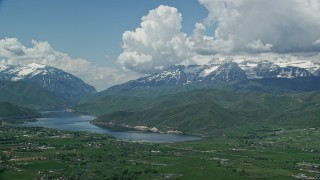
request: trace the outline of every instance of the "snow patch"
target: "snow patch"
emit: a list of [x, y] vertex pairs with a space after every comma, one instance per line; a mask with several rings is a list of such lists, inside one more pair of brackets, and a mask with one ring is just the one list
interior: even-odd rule
[[307, 70], [311, 72], [312, 73], [313, 73], [317, 70], [320, 69], [320, 65], [318, 64], [316, 64], [310, 61], [296, 60], [294, 61], [283, 61], [275, 62], [275, 64], [281, 67], [286, 67], [290, 66], [302, 68]]
[[30, 63], [32, 64], [28, 64], [27, 67], [29, 67], [35, 69], [45, 68], [46, 66], [46, 65], [34, 63]]
[[18, 72], [17, 75], [21, 77], [22, 76], [26, 76], [34, 72], [34, 69], [26, 67], [21, 68]]
[[205, 69], [200, 73], [200, 77], [205, 77], [209, 75], [218, 69], [219, 66], [213, 66], [207, 69]]

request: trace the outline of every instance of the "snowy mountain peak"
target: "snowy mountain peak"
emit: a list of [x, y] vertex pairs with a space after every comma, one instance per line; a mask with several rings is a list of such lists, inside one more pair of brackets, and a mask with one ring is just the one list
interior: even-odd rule
[[283, 61], [275, 62], [275, 64], [283, 68], [291, 66], [293, 67], [297, 67], [303, 69], [305, 69], [312, 73], [313, 73], [318, 70], [320, 69], [320, 65], [319, 63], [315, 63], [311, 61], [307, 61], [299, 60], [292, 61], [286, 60], [287, 61]]
[[226, 61], [219, 66], [209, 68], [212, 69], [216, 68], [213, 72], [206, 77], [206, 79], [210, 78], [211, 80], [228, 81], [232, 81], [248, 79], [246, 74], [238, 65], [238, 64], [232, 61]]
[[224, 62], [205, 64], [207, 65], [188, 65], [190, 66], [178, 65], [172, 66], [169, 68], [158, 73], [145, 77], [130, 81], [121, 85], [114, 86], [115, 88], [119, 87], [123, 89], [128, 89], [142, 87], [149, 87], [168, 86], [177, 85], [200, 84], [205, 84], [203, 85], [209, 84], [215, 81], [223, 81], [228, 82], [226, 81], [242, 80], [247, 79], [245, 72], [237, 65], [239, 64], [229, 61], [222, 61]]
[[0, 68], [0, 74], [2, 75], [1, 79], [4, 80], [18, 81], [21, 80], [28, 78], [32, 78], [32, 77], [42, 73], [45, 74], [47, 73], [48, 69], [50, 69], [50, 67], [45, 65], [34, 63], [30, 63], [32, 64], [24, 65], [5, 65]]
[[57, 95], [65, 98], [69, 100], [73, 98], [78, 97], [85, 94], [91, 94], [96, 92], [95, 88], [85, 83], [79, 78], [61, 70], [50, 66], [34, 63], [26, 65], [5, 65], [0, 68], [0, 80], [13, 81], [22, 81], [30, 83], [41, 87]]
[[263, 61], [259, 63], [258, 63], [256, 67], [253, 68], [253, 72], [254, 71], [256, 76], [262, 78], [292, 78], [301, 77], [312, 76], [314, 75], [307, 70], [303, 68], [292, 66], [281, 66], [277, 64], [267, 61]]
[[[271, 78], [291, 78], [313, 76], [320, 76], [320, 66], [309, 62], [287, 62], [286, 66], [284, 62], [278, 63], [274, 63], [266, 60], [260, 61], [256, 59], [250, 60], [244, 58], [243, 60], [228, 60], [214, 59], [207, 64], [201, 65], [191, 65], [187, 66], [181, 65], [176, 65], [158, 73], [122, 84], [111, 88], [117, 89], [118, 88], [127, 90], [129, 89], [143, 87], [152, 87], [165, 86], [194, 84], [207, 85], [219, 81], [227, 82], [250, 79]], [[297, 65], [310, 68], [309, 69], [293, 66], [291, 65]], [[313, 67], [313, 74], [308, 70]]]
[[237, 63], [233, 58], [223, 58], [225, 59], [218, 58], [214, 58], [210, 60], [207, 64], [207, 66], [218, 66], [223, 64], [227, 64], [232, 62], [236, 62]]
[[46, 65], [34, 63], [32, 63], [25, 66], [35, 69], [39, 69], [47, 67]]

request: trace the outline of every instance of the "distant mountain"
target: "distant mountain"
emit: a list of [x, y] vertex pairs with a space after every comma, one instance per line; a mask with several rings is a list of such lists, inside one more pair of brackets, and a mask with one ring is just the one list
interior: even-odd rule
[[173, 66], [165, 70], [155, 74], [135, 80], [130, 81], [126, 83], [114, 86], [108, 89], [110, 91], [116, 91], [118, 90], [123, 91], [141, 87], [145, 88], [165, 86], [188, 85], [207, 85], [217, 81], [223, 82], [227, 82], [239, 80], [246, 80], [247, 78], [245, 71], [240, 68], [237, 63], [229, 61], [231, 62], [217, 63], [212, 63], [205, 65], [192, 65], [188, 66], [180, 65]]
[[294, 62], [275, 63], [264, 61], [227, 61], [223, 62], [213, 61], [208, 64], [187, 66], [177, 65], [155, 74], [112, 87], [103, 92], [97, 93], [85, 103], [73, 108], [79, 111], [93, 113], [101, 115], [94, 123], [104, 126], [117, 124], [131, 127], [140, 126], [156, 127], [164, 132], [174, 130], [209, 136], [240, 133], [246, 131], [260, 129], [267, 126], [273, 128], [316, 127], [320, 125], [318, 118], [320, 114], [319, 103], [320, 77], [316, 73], [320, 70], [319, 65], [305, 62], [293, 63]]
[[320, 76], [320, 69], [319, 69], [313, 72], [315, 73], [312, 73], [316, 76]]
[[320, 76], [320, 65], [309, 62], [289, 63], [278, 63], [278, 64], [267, 61], [244, 61], [238, 62], [230, 60], [228, 61], [213, 61], [208, 64], [202, 65], [191, 65], [187, 66], [181, 65], [176, 65], [160, 72], [152, 75], [127, 82], [126, 83], [114, 86], [106, 90], [106, 92], [114, 92], [127, 91], [139, 88], [166, 87], [171, 86], [201, 85], [205, 86], [223, 82], [244, 81], [250, 79], [279, 78], [285, 78], [289, 79], [305, 77]]
[[96, 92], [95, 88], [87, 84], [77, 77], [61, 70], [56, 68], [39, 64], [34, 63], [23, 66], [21, 65], [9, 65], [0, 67], [0, 80], [13, 81], [20, 81], [27, 82], [40, 87], [52, 93], [57, 96], [62, 98], [69, 102], [72, 102], [76, 100], [85, 95], [92, 94]]
[[278, 65], [268, 61], [262, 61], [258, 63], [257, 64], [255, 67], [251, 68], [244, 68], [248, 71], [248, 75], [250, 72], [252, 80], [253, 79], [260, 78], [291, 78], [304, 77], [313, 76], [313, 74], [306, 69], [298, 67], [290, 66], [288, 66], [282, 67]]

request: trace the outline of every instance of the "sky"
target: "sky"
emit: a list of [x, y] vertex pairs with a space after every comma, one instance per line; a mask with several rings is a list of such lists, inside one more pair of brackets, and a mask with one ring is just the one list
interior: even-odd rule
[[160, 71], [172, 65], [179, 64], [202, 64], [216, 58], [247, 58], [275, 60], [284, 59], [303, 59], [319, 62], [320, 58], [320, 0], [181, 0], [94, 0], [90, 1], [84, 0], [0, 0], [0, 65], [11, 64], [25, 64], [33, 62], [54, 66], [82, 78], [86, 82], [94, 86], [100, 91], [116, 84]]

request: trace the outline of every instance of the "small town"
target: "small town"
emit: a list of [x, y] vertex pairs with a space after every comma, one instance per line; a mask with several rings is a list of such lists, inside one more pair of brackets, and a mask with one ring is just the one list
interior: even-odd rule
[[[23, 127], [3, 126], [0, 130], [0, 149], [1, 153], [0, 168], [0, 179], [19, 179], [23, 177], [27, 179], [75, 179], [100, 178], [111, 179], [121, 177], [125, 179], [138, 178], [178, 178], [191, 177], [207, 178], [212, 175], [222, 173], [224, 178], [228, 173], [228, 178], [236, 178], [240, 179], [257, 178], [283, 179], [287, 178], [318, 179], [320, 174], [320, 165], [319, 145], [316, 140], [320, 137], [320, 132], [319, 128], [285, 130], [281, 129], [271, 130], [236, 138], [224, 137], [218, 139], [176, 143], [158, 143], [126, 142], [117, 140], [106, 134], [56, 130], [32, 127], [31, 128]], [[188, 171], [186, 165], [198, 170]]]

